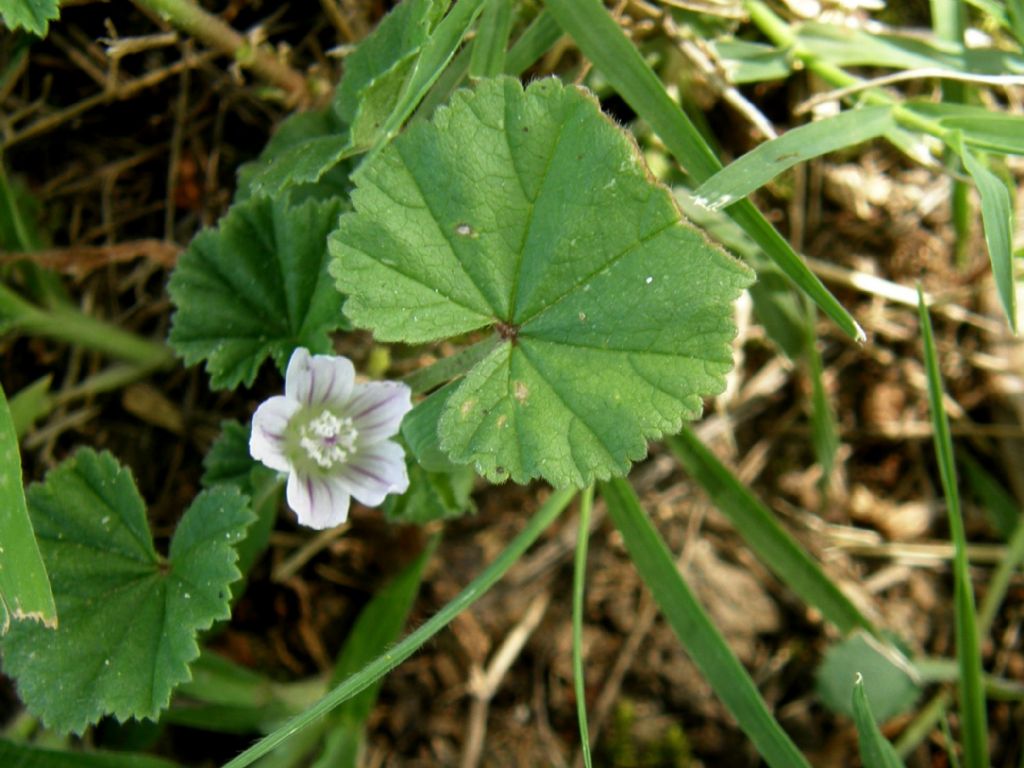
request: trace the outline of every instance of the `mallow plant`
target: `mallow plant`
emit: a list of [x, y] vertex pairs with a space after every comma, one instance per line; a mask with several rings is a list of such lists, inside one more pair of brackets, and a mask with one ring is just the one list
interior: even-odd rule
[[[897, 637], [872, 624], [759, 500], [685, 427], [724, 386], [733, 364], [734, 303], [750, 289], [758, 312], [788, 319], [787, 354], [819, 361], [807, 302], [853, 339], [864, 339], [859, 326], [747, 197], [799, 161], [871, 139], [886, 139], [911, 154], [945, 158], [959, 182], [977, 185], [994, 276], [1011, 326], [1015, 317], [1009, 188], [992, 157], [1024, 153], [1021, 118], [960, 103], [904, 99], [846, 71], [860, 59], [902, 71], [925, 61], [968, 82], [989, 83], [999, 66], [1020, 65], [1021, 20], [1010, 10], [999, 16], [1001, 57], [969, 56], [963, 44], [861, 31], [856, 41], [837, 28], [787, 23], [756, 0], [743, 4], [757, 43], [730, 37], [737, 23], [664, 6], [671, 19], [706, 34], [738, 83], [778, 78], [804, 66], [844, 90], [839, 113], [768, 142], [725, 168], [645, 57], [599, 0], [402, 0], [344, 63], [344, 76], [326, 103], [287, 117], [258, 159], [242, 168], [233, 205], [215, 227], [197, 234], [170, 277], [168, 290], [175, 308], [168, 343], [186, 365], [202, 365], [212, 390], [247, 389], [266, 365], [280, 374], [280, 390], [256, 408], [249, 423], [228, 422], [206, 460], [203, 489], [182, 515], [165, 554], [157, 550], [134, 478], [115, 456], [83, 447], [23, 494], [14, 428], [4, 407], [0, 587], [9, 628], [2, 641], [3, 664], [28, 712], [53, 732], [81, 734], [107, 716], [217, 726], [173, 705], [179, 695], [224, 707], [218, 683], [243, 685], [251, 678], [202, 652], [204, 633], [230, 616], [233, 596], [264, 549], [279, 509], [315, 530], [340, 525], [356, 501], [396, 521], [423, 523], [464, 514], [474, 483], [540, 483], [552, 490], [518, 536], [448, 606], [403, 638], [401, 627], [431, 548], [365, 611], [330, 684], [254, 703], [232, 700], [234, 715], [264, 736], [228, 765], [239, 768], [272, 753], [322, 749], [319, 766], [355, 760], [343, 734], [359, 742], [379, 681], [487, 590], [568, 507], [580, 515], [574, 624], [581, 627], [588, 518], [596, 497], [602, 500], [642, 578], [692, 658], [768, 765], [808, 765], [685, 581], [627, 477], [657, 439], [708, 492], [768, 570], [844, 637], [821, 670], [822, 696], [855, 718], [870, 765], [900, 764], [874, 720], [911, 709], [926, 677]], [[651, 174], [634, 134], [605, 114], [589, 87], [553, 77], [522, 76], [565, 33], [593, 64], [601, 87], [622, 95], [685, 173], [671, 190]], [[957, 660], [961, 737], [969, 766], [987, 765], [987, 729], [977, 624], [961, 526], [952, 525], [957, 559]], [[370, 381], [334, 351], [336, 338], [359, 328], [381, 342], [452, 353], [398, 381]], [[586, 695], [577, 676], [582, 750], [589, 765]], [[14, 759], [44, 759], [34, 746], [0, 741]], [[950, 439], [937, 410], [936, 445], [951, 467]], [[942, 402], [933, 345], [929, 353], [933, 404]], [[814, 402], [827, 432], [828, 403]], [[576, 670], [584, 663], [577, 631]], [[924, 299], [921, 326], [931, 334]], [[955, 472], [944, 487], [955, 498]]]

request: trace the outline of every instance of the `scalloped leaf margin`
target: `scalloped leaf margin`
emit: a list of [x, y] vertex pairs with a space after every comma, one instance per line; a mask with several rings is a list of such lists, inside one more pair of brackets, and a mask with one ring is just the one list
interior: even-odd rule
[[491, 481], [545, 479], [559, 488], [623, 474], [646, 453], [646, 440], [679, 430], [684, 419], [700, 415], [703, 397], [720, 392], [731, 364], [732, 304], [753, 278], [750, 269], [708, 242], [700, 231], [685, 222], [669, 191], [649, 176], [633, 139], [604, 115], [591, 93], [547, 78], [524, 88], [513, 77], [482, 80], [475, 89], [461, 91], [430, 122], [416, 125], [363, 165], [355, 177], [354, 212], [343, 215], [330, 240], [331, 272], [348, 299], [345, 312], [355, 325], [372, 329], [380, 340], [419, 343], [491, 328], [502, 341], [449, 392], [438, 424], [439, 444], [455, 463], [470, 463]]

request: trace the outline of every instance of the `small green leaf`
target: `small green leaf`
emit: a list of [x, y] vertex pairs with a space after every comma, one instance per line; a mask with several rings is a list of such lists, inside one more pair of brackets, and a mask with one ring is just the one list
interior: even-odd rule
[[414, 406], [411, 412], [403, 419], [401, 430], [404, 439], [417, 463], [429, 472], [452, 472], [458, 465], [451, 462], [439, 446], [438, 425], [449, 399], [458, 387], [458, 382], [453, 382], [438, 390]]
[[361, 106], [364, 92], [377, 80], [388, 75], [394, 68], [401, 66], [408, 56], [417, 52], [429, 38], [430, 32], [443, 15], [449, 3], [444, 0], [404, 0], [392, 10], [350, 56], [346, 57], [344, 76], [335, 94], [332, 108], [339, 119], [348, 126], [354, 124]]
[[40, 621], [50, 628], [56, 627], [58, 618], [47, 574], [29, 515], [24, 494], [19, 446], [11, 414], [2, 388], [0, 388], [0, 601], [3, 611], [0, 634], [5, 634], [11, 619]]
[[852, 699], [853, 713], [858, 732], [860, 753], [862, 765], [871, 768], [903, 768], [903, 764], [892, 745], [887, 741], [877, 725], [866, 694], [863, 678], [858, 672], [853, 690]]
[[264, 360], [271, 355], [282, 372], [294, 348], [302, 346], [317, 354], [330, 351], [329, 332], [345, 326], [341, 310], [342, 301], [327, 275], [326, 236], [335, 225], [342, 204], [310, 200], [297, 206], [264, 198], [254, 198], [233, 206], [218, 228], [200, 233], [182, 256], [170, 280], [169, 291], [177, 309], [170, 334], [170, 343], [189, 365], [205, 360], [213, 388], [231, 388], [243, 383], [250, 386]]
[[253, 518], [243, 495], [224, 487], [202, 493], [187, 510], [172, 539], [167, 560], [156, 553], [147, 525], [144, 506], [131, 476], [110, 454], [83, 450], [48, 474], [44, 483], [29, 487], [28, 500], [44, 559], [51, 577], [61, 624], [55, 632], [32, 624], [15, 626], [3, 643], [5, 671], [17, 679], [19, 693], [27, 708], [55, 731], [80, 733], [104, 716], [154, 719], [168, 704], [173, 687], [189, 678], [188, 664], [199, 654], [195, 633], [228, 616], [229, 585], [239, 577], [234, 547]]
[[[250, 426], [227, 420], [221, 423], [222, 432], [203, 459], [204, 472], [201, 479], [204, 488], [213, 488], [221, 484], [233, 487], [249, 498], [256, 518], [254, 523], [248, 528], [245, 537], [235, 545], [238, 557], [237, 566], [244, 577], [267, 548], [270, 536], [276, 522], [283, 485], [278, 473], [255, 461], [249, 451]], [[236, 597], [244, 587], [244, 579], [233, 584], [232, 593]]]
[[41, 38], [47, 35], [49, 22], [58, 19], [60, 14], [58, 0], [0, 0], [0, 17], [8, 28], [13, 30], [21, 28]]
[[475, 91], [462, 91], [428, 123], [417, 124], [359, 169], [353, 200], [357, 212], [343, 216], [330, 244], [339, 289], [349, 294], [345, 314], [386, 341], [424, 342], [493, 326], [500, 342], [458, 382], [439, 419], [440, 446], [455, 463], [471, 463], [491, 480], [544, 478], [559, 487], [622, 474], [646, 452], [646, 439], [675, 431], [701, 412], [703, 396], [720, 392], [731, 363], [732, 303], [752, 278], [749, 269], [709, 244], [701, 233], [684, 221], [669, 192], [651, 181], [632, 140], [603, 115], [592, 95], [552, 79], [535, 82], [525, 92], [514, 78], [483, 80]]
[[983, 227], [992, 267], [992, 272], [1003, 308], [1012, 330], [1017, 331], [1016, 291], [1014, 283], [1012, 241], [1013, 227], [1013, 205], [1008, 187], [969, 149], [964, 147], [961, 138], [957, 134], [953, 147], [961, 156], [965, 168], [976, 184], [981, 201]]
[[410, 483], [408, 491], [400, 496], [390, 496], [384, 506], [384, 513], [388, 520], [398, 523], [409, 523], [421, 525], [434, 521], [457, 518], [472, 510], [473, 506], [470, 497], [476, 475], [470, 467], [456, 466], [449, 472], [429, 472], [417, 463], [412, 462], [408, 468]]
[[270, 478], [276, 477], [277, 473], [253, 459], [249, 451], [250, 427], [233, 420], [226, 420], [221, 423], [221, 434], [215, 441], [203, 459], [204, 470], [201, 481], [204, 488], [211, 488], [223, 483], [236, 487], [241, 492], [248, 495], [252, 493], [251, 473], [259, 470], [262, 476]]
[[886, 643], [863, 631], [856, 631], [843, 641], [829, 648], [817, 672], [817, 691], [823, 702], [833, 711], [852, 715], [851, 700], [856, 673], [863, 674], [868, 681], [867, 694], [874, 712], [882, 722], [913, 708], [921, 692], [915, 669], [903, 652], [891, 644]]
[[712, 210], [726, 207], [745, 197], [783, 172], [801, 162], [883, 135], [893, 125], [891, 105], [853, 109], [790, 130], [778, 138], [763, 143], [709, 178], [694, 191], [695, 201]]

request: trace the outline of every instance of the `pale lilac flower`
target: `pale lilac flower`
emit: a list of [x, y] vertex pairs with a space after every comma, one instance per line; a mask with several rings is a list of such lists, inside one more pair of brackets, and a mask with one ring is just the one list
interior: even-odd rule
[[284, 396], [273, 396], [259, 406], [253, 417], [250, 445], [250, 455], [272, 469], [288, 473], [286, 496], [288, 504], [297, 514], [299, 523], [319, 530], [339, 525], [347, 519], [351, 496], [366, 506], [378, 506], [389, 493], [405, 493], [409, 483], [402, 446], [388, 439], [398, 432], [403, 416], [412, 408], [410, 388], [398, 382], [356, 383], [354, 365], [344, 356], [311, 355], [306, 348], [296, 348], [287, 367]]

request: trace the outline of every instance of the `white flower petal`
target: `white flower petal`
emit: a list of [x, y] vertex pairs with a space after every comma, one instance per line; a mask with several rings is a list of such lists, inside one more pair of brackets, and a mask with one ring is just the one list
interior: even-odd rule
[[347, 407], [347, 415], [351, 417], [362, 444], [376, 443], [398, 433], [404, 415], [412, 409], [411, 390], [407, 385], [397, 382], [374, 382], [355, 386], [354, 394]]
[[350, 398], [354, 387], [355, 369], [351, 361], [342, 356], [316, 355], [312, 357], [306, 349], [300, 347], [295, 350], [290, 360], [286, 374], [285, 396], [300, 401], [303, 406], [330, 404], [343, 407]]
[[409, 483], [403, 448], [393, 441], [385, 441], [362, 447], [351, 460], [335, 469], [336, 477], [342, 480], [348, 492], [364, 505], [372, 507], [380, 505], [389, 493], [403, 493], [408, 489]]
[[319, 478], [301, 474], [294, 471], [289, 475], [286, 492], [288, 505], [294, 510], [301, 525], [320, 530], [340, 525], [347, 520], [350, 503], [350, 497], [345, 483], [335, 477]]
[[260, 405], [253, 416], [249, 447], [252, 457], [274, 470], [281, 471], [289, 471], [291, 467], [290, 463], [283, 453], [286, 427], [290, 419], [300, 407], [300, 403], [283, 396], [274, 396]]

